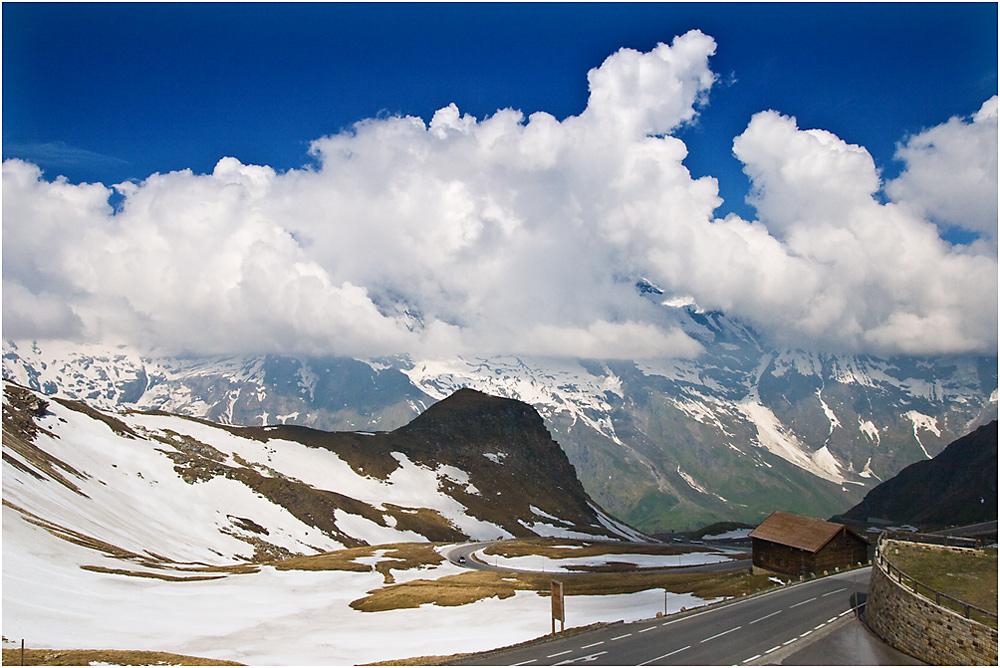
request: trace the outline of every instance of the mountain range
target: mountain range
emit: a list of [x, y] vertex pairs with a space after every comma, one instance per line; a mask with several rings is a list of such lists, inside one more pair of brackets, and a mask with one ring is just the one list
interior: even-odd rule
[[776, 507], [824, 518], [860, 502], [870, 489], [915, 462], [932, 458], [953, 440], [997, 417], [997, 356], [918, 357], [820, 353], [772, 347], [750, 327], [719, 312], [709, 312], [667, 298], [657, 287], [642, 281], [636, 287], [705, 349], [696, 359], [576, 360], [506, 356], [423, 359], [401, 356], [372, 359], [270, 355], [227, 357], [192, 357], [160, 355], [127, 348], [49, 341], [4, 341], [3, 377], [42, 393], [82, 401], [103, 411], [160, 410], [236, 426], [297, 425], [321, 430], [389, 432], [407, 424], [426, 409], [464, 387], [533, 405], [573, 466], [588, 495], [609, 513], [646, 532], [690, 529], [724, 519], [755, 523]]

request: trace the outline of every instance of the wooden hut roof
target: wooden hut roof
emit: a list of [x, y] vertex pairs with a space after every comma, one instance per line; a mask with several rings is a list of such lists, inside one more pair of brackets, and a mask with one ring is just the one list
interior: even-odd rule
[[844, 529], [844, 525], [801, 516], [781, 511], [775, 511], [748, 535], [752, 537], [814, 553], [818, 551], [836, 536], [838, 532]]

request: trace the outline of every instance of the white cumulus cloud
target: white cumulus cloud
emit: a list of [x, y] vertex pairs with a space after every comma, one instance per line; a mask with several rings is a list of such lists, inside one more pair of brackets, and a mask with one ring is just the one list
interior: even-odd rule
[[[741, 317], [779, 341], [838, 349], [926, 353], [996, 350], [996, 250], [985, 245], [955, 247], [940, 239], [932, 198], [910, 196], [904, 186], [943, 151], [903, 154], [908, 170], [888, 188], [892, 202], [878, 202], [883, 185], [868, 152], [821, 130], [799, 130], [794, 119], [769, 111], [756, 115], [733, 146], [752, 180], [758, 220], [714, 217], [721, 202], [714, 177], [693, 178], [683, 163], [688, 148], [670, 133], [695, 118], [716, 79], [708, 64], [716, 42], [696, 30], [645, 53], [623, 48], [589, 73], [591, 98], [581, 115], [564, 119], [506, 109], [479, 120], [448, 104], [429, 119], [394, 117], [363, 120], [350, 129], [312, 142], [315, 166], [283, 172], [223, 157], [210, 175], [179, 171], [115, 186], [124, 198], [116, 211], [108, 205], [111, 187], [46, 180], [36, 166], [15, 159], [3, 163], [4, 336], [39, 337], [61, 336], [123, 342], [187, 353], [262, 352], [358, 355], [504, 353], [623, 359], [697, 355], [701, 347], [678, 328], [671, 311], [637, 294], [635, 280], [646, 276], [669, 293]], [[983, 115], [996, 114], [995, 100], [970, 121], [954, 119], [938, 127], [969, 131]], [[960, 211], [951, 223], [982, 231], [983, 222]]]
[[887, 184], [886, 191], [894, 200], [911, 204], [921, 213], [946, 226], [953, 225], [979, 234], [996, 245], [998, 224], [998, 163], [997, 156], [998, 134], [998, 98], [994, 96], [969, 118], [953, 117], [945, 123], [925, 130], [908, 138], [898, 146], [896, 157], [905, 163], [906, 169], [900, 176]]

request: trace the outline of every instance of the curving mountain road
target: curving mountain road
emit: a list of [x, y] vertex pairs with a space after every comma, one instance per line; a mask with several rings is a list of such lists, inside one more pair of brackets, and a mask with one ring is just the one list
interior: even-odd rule
[[[671, 620], [653, 619], [626, 624], [614, 624], [566, 636], [556, 637], [538, 643], [454, 662], [463, 665], [574, 665], [583, 664], [606, 665], [734, 665], [755, 662], [853, 613], [856, 603], [867, 591], [870, 567], [776, 589], [759, 595], [739, 599]], [[572, 623], [572, 597], [566, 599], [566, 617]]]

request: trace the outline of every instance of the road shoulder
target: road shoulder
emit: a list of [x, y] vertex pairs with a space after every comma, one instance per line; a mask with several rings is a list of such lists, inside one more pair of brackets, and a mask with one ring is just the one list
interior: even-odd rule
[[861, 620], [852, 614], [848, 614], [791, 644], [747, 663], [747, 665], [818, 666], [833, 665], [928, 665], [893, 648], [872, 634]]

